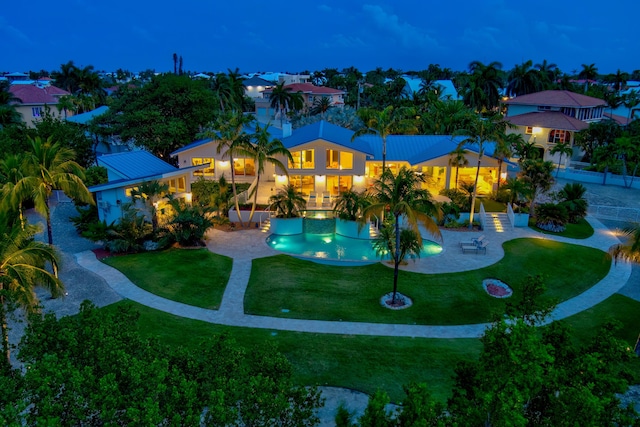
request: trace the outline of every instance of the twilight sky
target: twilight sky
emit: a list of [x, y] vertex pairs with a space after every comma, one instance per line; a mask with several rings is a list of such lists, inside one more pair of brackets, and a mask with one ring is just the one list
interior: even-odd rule
[[483, 62], [500, 61], [507, 70], [529, 58], [536, 64], [546, 59], [568, 73], [581, 69], [581, 63], [595, 63], [600, 73], [640, 70], [640, 45], [636, 21], [640, 14], [640, 2], [633, 0], [594, 1], [538, 0], [355, 0], [279, 1], [269, 2], [217, 0], [62, 0], [58, 1], [30, 0], [29, 2], [9, 1], [0, 8], [0, 71], [55, 70], [70, 59], [80, 66], [93, 65], [98, 70], [112, 71], [118, 68], [139, 71], [151, 68], [159, 72], [173, 70], [172, 54], [176, 52], [184, 57], [184, 69], [194, 71], [224, 71], [238, 67], [242, 72], [314, 70], [354, 66], [364, 72], [376, 67], [401, 69], [405, 71], [425, 69], [431, 62], [456, 70], [467, 69], [469, 62], [477, 59]]

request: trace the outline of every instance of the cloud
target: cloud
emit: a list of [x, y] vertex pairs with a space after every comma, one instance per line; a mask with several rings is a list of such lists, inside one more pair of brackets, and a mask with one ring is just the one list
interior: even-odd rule
[[317, 6], [317, 9], [323, 12], [331, 12], [332, 10], [333, 9], [329, 6], [325, 4], [322, 4]]
[[154, 37], [145, 29], [137, 26], [132, 26], [132, 31], [142, 39], [148, 42], [152, 43], [156, 43], [156, 41]]
[[375, 24], [379, 29], [391, 34], [394, 39], [406, 48], [439, 48], [438, 41], [425, 33], [421, 29], [401, 20], [397, 15], [388, 13], [381, 7], [375, 5], [365, 4], [363, 7], [364, 12], [370, 16]]
[[363, 40], [358, 37], [353, 36], [349, 36], [342, 34], [333, 34], [330, 40], [324, 42], [322, 47], [329, 48], [333, 48], [337, 47], [339, 48], [358, 49], [363, 48], [368, 46]]
[[17, 28], [11, 25], [9, 25], [3, 17], [0, 17], [0, 32], [6, 34], [8, 39], [12, 40], [28, 45], [34, 45], [34, 42], [24, 33]]
[[465, 29], [461, 37], [461, 41], [465, 44], [476, 46], [488, 47], [494, 49], [501, 49], [502, 45], [499, 41], [501, 38], [501, 31], [492, 27], [470, 28]]

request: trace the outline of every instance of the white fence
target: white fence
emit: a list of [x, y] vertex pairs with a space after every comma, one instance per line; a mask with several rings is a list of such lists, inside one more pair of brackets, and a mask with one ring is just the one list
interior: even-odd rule
[[608, 173], [606, 175], [606, 180], [604, 173], [568, 168], [559, 170], [558, 177], [561, 178], [582, 182], [600, 184], [606, 183], [606, 185], [610, 185], [640, 189], [640, 178], [627, 175], [625, 184], [625, 176]]
[[605, 219], [628, 222], [640, 222], [640, 209], [634, 208], [620, 207], [604, 205], [588, 205], [588, 213], [596, 218]]

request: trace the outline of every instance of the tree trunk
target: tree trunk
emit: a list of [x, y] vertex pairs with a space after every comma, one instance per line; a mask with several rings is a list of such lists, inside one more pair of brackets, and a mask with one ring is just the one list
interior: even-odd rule
[[497, 183], [497, 187], [496, 192], [498, 192], [500, 188], [501, 176], [502, 165], [503, 163], [502, 159], [499, 159], [498, 162], [498, 172]]
[[232, 189], [234, 196], [235, 205], [237, 216], [238, 214], [238, 219], [242, 228], [244, 228], [244, 224], [242, 218], [239, 207], [238, 196], [235, 181], [235, 177], [234, 164], [233, 155], [230, 154], [230, 164], [232, 184]]
[[477, 197], [477, 186], [479, 178], [479, 174], [481, 163], [481, 155], [479, 155], [475, 180], [474, 187], [472, 195], [472, 200], [470, 209], [469, 228], [470, 229], [474, 228], [473, 227], [473, 222], [475, 206], [475, 202]]
[[48, 196], [45, 200], [46, 218], [47, 231], [48, 241], [49, 245], [53, 245], [52, 227], [51, 220], [51, 214], [49, 205]]
[[382, 149], [382, 172], [384, 175], [384, 173], [386, 169], [386, 139], [384, 136], [382, 139], [383, 146]]
[[558, 163], [558, 164], [556, 172], [556, 179], [558, 176], [560, 167], [562, 159], [562, 154], [561, 152], [560, 157]]
[[392, 305], [394, 305], [396, 301], [397, 285], [399, 270], [400, 258], [399, 260], [400, 252], [400, 236], [399, 215], [395, 213], [395, 235], [396, 245], [394, 253], [394, 281], [393, 286]]
[[259, 184], [259, 171], [256, 176], [256, 184], [254, 188], [254, 200], [250, 214], [248, 222], [249, 226], [251, 226], [252, 221], [255, 211], [257, 203], [258, 192]]
[[458, 187], [458, 180], [459, 170], [459, 166], [456, 166], [455, 184], [455, 188], [457, 191]]

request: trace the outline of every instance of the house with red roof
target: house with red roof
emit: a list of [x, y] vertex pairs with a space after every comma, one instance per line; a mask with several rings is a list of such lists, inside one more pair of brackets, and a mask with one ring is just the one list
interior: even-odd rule
[[12, 102], [16, 110], [22, 117], [22, 119], [28, 127], [34, 128], [36, 123], [43, 116], [46, 109], [48, 108], [50, 114], [54, 117], [59, 117], [64, 116], [65, 112], [60, 112], [57, 107], [61, 97], [71, 93], [54, 86], [34, 83], [32, 84], [13, 84], [9, 87], [9, 91], [17, 101]]
[[[284, 85], [285, 90], [287, 88], [291, 90], [291, 93], [300, 93], [304, 103], [304, 108], [308, 109], [312, 108], [315, 102], [323, 98], [328, 99], [331, 106], [343, 106], [345, 91], [322, 86], [316, 86], [311, 83], [293, 83]], [[255, 111], [257, 119], [263, 121], [273, 120], [275, 122], [279, 117], [280, 112], [271, 107], [270, 96], [274, 88], [268, 88], [261, 92], [264, 97], [255, 99]]]
[[[505, 120], [517, 127], [507, 132], [521, 134], [526, 142], [532, 143], [540, 150], [541, 158], [557, 163], [561, 154], [553, 155], [549, 153], [557, 143], [568, 143], [573, 146], [576, 133], [588, 127], [590, 123], [605, 119], [605, 109], [607, 105], [604, 100], [564, 90], [548, 90], [516, 97], [502, 102], [506, 108]], [[571, 158], [563, 157], [564, 168], [568, 165], [572, 158], [580, 156], [581, 151], [578, 147], [574, 147], [574, 154]]]

